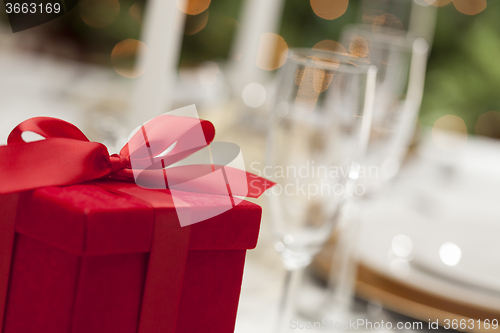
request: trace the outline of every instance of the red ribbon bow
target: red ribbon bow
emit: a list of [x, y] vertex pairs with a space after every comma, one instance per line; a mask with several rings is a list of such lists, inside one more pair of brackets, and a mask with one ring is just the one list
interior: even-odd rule
[[[182, 190], [219, 194], [222, 190], [207, 177], [199, 177], [207, 174], [207, 165], [190, 165], [165, 168], [208, 146], [214, 140], [215, 128], [211, 122], [188, 117], [181, 117], [167, 114], [155, 118], [140, 128], [118, 154], [109, 155], [107, 148], [102, 144], [90, 141], [76, 126], [59, 119], [47, 117], [35, 117], [22, 122], [8, 136], [8, 145], [0, 147], [0, 194], [4, 194], [29, 190], [41, 187], [69, 185], [107, 177], [132, 180], [139, 174], [147, 181], [154, 183], [160, 178], [165, 178], [163, 188], [171, 184], [180, 184], [199, 179]], [[231, 194], [258, 198], [267, 188], [271, 187], [273, 183], [244, 171], [224, 166], [210, 165], [209, 172], [222, 167], [232, 175], [245, 176], [246, 182], [237, 182], [231, 186]], [[45, 140], [30, 142], [23, 141], [22, 134], [26, 130], [43, 136]], [[165, 170], [169, 170], [167, 185]], [[204, 137], [200, 138], [200, 126]], [[170, 148], [167, 154], [161, 154]]]

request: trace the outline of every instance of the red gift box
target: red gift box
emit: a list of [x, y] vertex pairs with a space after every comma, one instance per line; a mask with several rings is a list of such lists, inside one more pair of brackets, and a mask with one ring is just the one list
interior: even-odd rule
[[[25, 181], [23, 192], [12, 193], [13, 183], [0, 186], [0, 198], [0, 327], [2, 333], [101, 333], [233, 332], [236, 316], [246, 251], [256, 246], [262, 209], [257, 205], [244, 201], [221, 214], [202, 222], [183, 227], [179, 223], [178, 214], [184, 216], [222, 205], [228, 199], [218, 194], [188, 193], [174, 203], [171, 191], [146, 189], [131, 183], [107, 177], [78, 184], [82, 179], [81, 173], [75, 174], [72, 181], [58, 181], [54, 186], [66, 182], [75, 185], [38, 187], [47, 179], [37, 179], [34, 186]], [[94, 153], [90, 155], [99, 160], [103, 157]], [[108, 161], [113, 172], [119, 170]], [[36, 149], [26, 149], [32, 154]], [[92, 178], [98, 173], [94, 168]], [[4, 169], [11, 166], [0, 165]]]

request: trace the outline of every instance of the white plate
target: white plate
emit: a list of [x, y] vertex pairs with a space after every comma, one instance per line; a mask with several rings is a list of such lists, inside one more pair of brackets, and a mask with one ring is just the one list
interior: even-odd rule
[[[359, 254], [362, 262], [379, 273], [415, 288], [458, 302], [500, 311], [500, 171], [499, 164], [500, 143], [469, 138], [467, 145], [457, 153], [445, 155], [434, 148], [431, 143], [425, 144], [419, 154], [419, 158], [407, 167], [387, 193], [365, 207], [359, 247]], [[456, 265], [451, 266], [453, 259], [459, 259]], [[457, 247], [460, 253], [457, 257]]]

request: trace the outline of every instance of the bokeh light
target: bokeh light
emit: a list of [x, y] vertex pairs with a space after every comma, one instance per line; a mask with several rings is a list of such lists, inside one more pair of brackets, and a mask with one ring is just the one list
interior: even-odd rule
[[394, 237], [391, 243], [391, 248], [392, 250], [398, 257], [403, 258], [407, 258], [411, 255], [413, 248], [413, 243], [411, 239], [406, 235], [401, 234]]
[[460, 117], [453, 115], [447, 115], [438, 119], [434, 124], [432, 131], [432, 138], [435, 145], [439, 148], [445, 151], [450, 152], [457, 151], [465, 145], [467, 141], [467, 128], [464, 121]]
[[475, 15], [481, 12], [487, 7], [487, 3], [486, 0], [453, 0], [454, 5], [457, 10], [464, 14], [469, 15]]
[[326, 39], [315, 44], [312, 48], [314, 50], [321, 50], [334, 52], [347, 53], [345, 47], [341, 44], [335, 41]]
[[481, 135], [500, 139], [500, 112], [496, 111], [489, 111], [482, 114], [478, 119], [475, 126], [475, 131], [476, 135]]
[[362, 37], [358, 36], [357, 36], [350, 42], [349, 49], [350, 54], [356, 57], [361, 58], [366, 58], [369, 54], [370, 53], [369, 46], [367, 40]]
[[142, 75], [144, 70], [135, 66], [136, 56], [142, 51], [147, 49], [144, 43], [138, 40], [134, 39], [127, 39], [116, 44], [112, 51], [111, 56], [111, 60], [114, 70], [120, 75], [127, 78], [134, 78]]
[[284, 243], [288, 245], [291, 245], [294, 241], [294, 239], [292, 235], [287, 235], [282, 239], [284, 239]]
[[[312, 112], [316, 106], [320, 93], [325, 91], [330, 85], [333, 79], [333, 73], [325, 71], [324, 69], [317, 68], [309, 66], [306, 66], [302, 69], [298, 69], [295, 75], [295, 84], [299, 86], [295, 100], [295, 107], [300, 113], [307, 114]], [[337, 67], [340, 64], [336, 63]]]
[[187, 15], [186, 20], [184, 33], [187, 35], [193, 35], [199, 32], [204, 29], [208, 21], [209, 15], [209, 11], [207, 10], [197, 15]]
[[[333, 73], [326, 72], [325, 70], [318, 69], [314, 68], [313, 71], [313, 88], [315, 92], [323, 92], [327, 90], [331, 83], [333, 79]], [[338, 68], [338, 63], [337, 66]]]
[[90, 26], [96, 28], [103, 28], [113, 23], [119, 13], [120, 9], [120, 5], [118, 0], [82, 0], [79, 4], [79, 12], [80, 16], [85, 23]]
[[287, 44], [284, 39], [280, 36], [276, 34], [272, 33], [263, 33], [260, 39], [259, 46], [257, 54], [256, 65], [260, 68], [270, 71], [274, 70], [282, 66], [286, 61], [287, 56], [288, 52], [288, 48]]
[[376, 16], [373, 21], [372, 26], [372, 30], [373, 32], [377, 32], [381, 30], [381, 28], [390, 28], [392, 29], [405, 31], [405, 28], [401, 20], [394, 15], [388, 13], [384, 13], [384, 14]]
[[315, 14], [324, 19], [328, 20], [332, 20], [337, 18], [344, 14], [349, 4], [349, 0], [310, 0], [311, 6]]
[[131, 18], [136, 22], [139, 24], [141, 23], [142, 19], [142, 9], [139, 3], [136, 3], [130, 7], [128, 13]]
[[449, 242], [442, 245], [439, 250], [439, 255], [442, 262], [449, 266], [455, 266], [460, 262], [462, 255], [462, 251], [456, 244]]
[[263, 105], [266, 99], [267, 95], [266, 89], [260, 84], [256, 83], [250, 83], [243, 89], [242, 93], [242, 97], [243, 101], [246, 105], [250, 107], [255, 108], [259, 107]]
[[281, 242], [277, 242], [275, 245], [275, 249], [277, 252], [281, 252], [285, 249], [285, 245]]
[[209, 6], [211, 2], [211, 0], [177, 0], [177, 5], [178, 9], [190, 15], [197, 15], [201, 13], [206, 10]]

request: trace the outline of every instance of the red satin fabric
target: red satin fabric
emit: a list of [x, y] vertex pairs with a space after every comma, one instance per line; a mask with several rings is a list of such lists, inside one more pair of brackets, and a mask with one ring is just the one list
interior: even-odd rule
[[[261, 214], [260, 206], [246, 202], [202, 223], [181, 228], [169, 191], [147, 190], [132, 184], [109, 180], [88, 183], [62, 187], [49, 187], [22, 193], [19, 205], [22, 209], [17, 209], [17, 194], [0, 196], [1, 230], [9, 233], [0, 233], [0, 272], [0, 308], [7, 307], [0, 314], [0, 331], [4, 333], [110, 333], [192, 333], [195, 326], [199, 332], [214, 333], [233, 333], [243, 270], [245, 251], [256, 246]], [[194, 212], [217, 203], [220, 196], [185, 192], [193, 197], [188, 210]], [[6, 315], [2, 331], [1, 316]], [[16, 229], [16, 240], [14, 243], [14, 225]]]
[[[226, 194], [228, 189], [225, 185], [213, 181], [214, 177], [205, 177], [211, 170], [223, 168], [222, 166], [202, 165], [192, 165], [163, 169], [208, 146], [214, 140], [215, 128], [210, 122], [194, 118], [163, 115], [155, 118], [139, 128], [119, 154], [109, 155], [106, 147], [100, 143], [92, 142], [75, 126], [62, 120], [48, 117], [35, 117], [22, 122], [9, 134], [8, 145], [0, 147], [0, 194], [5, 194], [24, 191], [42, 187], [68, 185], [110, 176], [120, 179], [134, 180], [134, 172], [140, 176], [144, 183], [158, 184], [165, 183], [167, 178], [170, 185], [190, 181], [180, 190], [203, 193]], [[231, 184], [231, 195], [257, 197], [274, 184], [259, 177], [234, 168], [224, 167], [224, 173], [232, 179], [242, 179], [247, 181], [237, 181]], [[43, 136], [45, 140], [27, 143], [21, 138], [24, 131], [31, 131]], [[168, 149], [173, 148], [163, 156], [157, 156]]]

